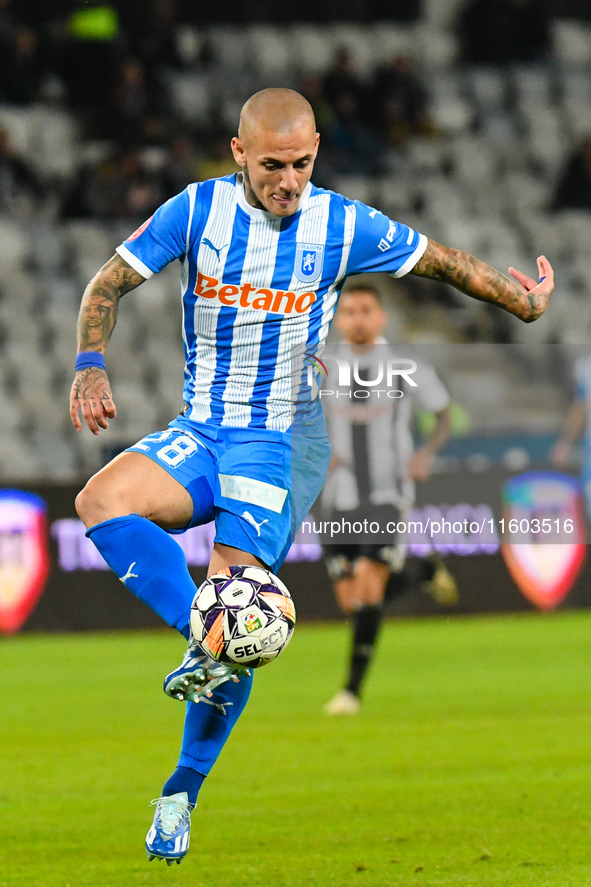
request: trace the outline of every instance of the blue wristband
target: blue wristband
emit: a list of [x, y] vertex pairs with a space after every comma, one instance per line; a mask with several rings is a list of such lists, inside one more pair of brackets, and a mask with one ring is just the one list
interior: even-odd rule
[[75, 372], [91, 367], [96, 367], [104, 370], [106, 368], [104, 355], [100, 352], [91, 351], [87, 352], [82, 352], [77, 355], [75, 365]]

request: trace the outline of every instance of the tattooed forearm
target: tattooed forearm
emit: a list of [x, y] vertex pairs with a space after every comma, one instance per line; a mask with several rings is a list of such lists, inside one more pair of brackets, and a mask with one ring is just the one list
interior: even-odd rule
[[78, 351], [92, 350], [104, 353], [117, 319], [120, 297], [141, 284], [145, 279], [118, 255], [114, 255], [100, 270], [87, 286], [83, 296], [78, 321]]
[[543, 312], [547, 303], [547, 297], [534, 292], [528, 292], [521, 286], [492, 267], [465, 252], [448, 248], [430, 240], [425, 252], [411, 273], [447, 283], [475, 299], [493, 303], [527, 322], [535, 321]]

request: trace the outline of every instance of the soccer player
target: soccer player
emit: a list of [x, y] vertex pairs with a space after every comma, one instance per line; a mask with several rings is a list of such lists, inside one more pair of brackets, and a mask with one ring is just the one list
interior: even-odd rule
[[295, 384], [302, 352], [317, 352], [324, 342], [345, 276], [362, 271], [387, 271], [398, 277], [410, 272], [449, 283], [476, 299], [491, 302], [530, 323], [546, 309], [553, 289], [552, 270], [545, 257], [538, 260], [542, 283], [513, 270], [517, 283], [463, 252], [446, 248], [372, 208], [310, 184], [319, 141], [311, 106], [299, 93], [285, 89], [266, 89], [252, 96], [242, 109], [238, 134], [231, 146], [242, 173], [190, 185], [164, 205], [118, 248], [85, 289], [79, 314], [76, 372], [71, 393], [71, 418], [78, 431], [84, 422], [95, 435], [116, 416], [103, 356], [114, 327], [121, 297], [179, 258], [186, 362], [183, 411], [166, 430], [149, 435], [97, 472], [77, 498], [75, 505], [93, 543], [127, 587], [189, 641], [183, 663], [165, 679], [165, 692], [175, 698], [198, 701], [213, 690], [212, 705], [188, 704], [179, 765], [164, 786], [146, 844], [149, 857], [180, 861], [188, 849], [190, 816], [198, 791], [249, 698], [251, 675], [226, 673], [202, 656], [190, 633], [189, 613], [196, 590], [181, 550], [169, 533], [214, 520], [216, 531], [209, 569], [210, 576], [234, 565], [265, 565], [276, 573], [286, 554], [294, 533], [322, 486], [330, 457], [321, 407], [308, 386]]
[[553, 447], [550, 453], [550, 459], [555, 466], [562, 469], [568, 466], [571, 450], [582, 433], [583, 439], [582, 482], [587, 514], [591, 520], [591, 356], [586, 356], [577, 360], [574, 367], [575, 387], [575, 396], [567, 414], [563, 431], [560, 438]]
[[[388, 344], [381, 335], [388, 321], [376, 286], [352, 279], [344, 287], [334, 322], [345, 340], [334, 351], [358, 372], [349, 391], [340, 387], [333, 363], [325, 357], [329, 373], [324, 385], [323, 400], [332, 455], [322, 506], [330, 509], [330, 519], [344, 527], [375, 523], [378, 532], [364, 534], [362, 542], [343, 532], [342, 539], [325, 545], [326, 564], [339, 605], [345, 614], [352, 617], [353, 638], [346, 686], [324, 707], [327, 715], [352, 715], [360, 712], [360, 689], [373, 655], [382, 619], [383, 604], [389, 582], [399, 594], [413, 582], [405, 569], [405, 545], [386, 526], [396, 527], [414, 502], [414, 480], [425, 481], [430, 475], [433, 457], [449, 436], [449, 394], [431, 365], [421, 356]], [[441, 560], [421, 559], [416, 579], [434, 583], [434, 595], [447, 604], [457, 601], [457, 586]], [[386, 361], [412, 357], [417, 365], [412, 377], [416, 388], [397, 381], [403, 397], [387, 398], [383, 384], [375, 384]], [[411, 425], [414, 403], [436, 414], [436, 426], [424, 445], [414, 452]]]

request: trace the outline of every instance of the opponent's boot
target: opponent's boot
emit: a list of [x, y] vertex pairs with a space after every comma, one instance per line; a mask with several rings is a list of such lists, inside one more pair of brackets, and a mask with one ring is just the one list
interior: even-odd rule
[[145, 845], [149, 861], [156, 859], [165, 860], [169, 866], [175, 862], [179, 865], [189, 849], [191, 823], [190, 818], [192, 807], [189, 802], [187, 792], [180, 792], [167, 797], [152, 800], [151, 805], [157, 805], [152, 825], [147, 835]]
[[427, 560], [434, 570], [433, 575], [431, 579], [423, 583], [424, 591], [430, 595], [439, 605], [450, 607], [457, 606], [459, 602], [459, 592], [457, 584], [453, 576], [446, 567], [442, 557], [438, 554], [430, 555]]
[[361, 708], [360, 698], [347, 689], [343, 689], [324, 706], [324, 712], [329, 715], [335, 716], [339, 716], [343, 715], [348, 716], [358, 714]]

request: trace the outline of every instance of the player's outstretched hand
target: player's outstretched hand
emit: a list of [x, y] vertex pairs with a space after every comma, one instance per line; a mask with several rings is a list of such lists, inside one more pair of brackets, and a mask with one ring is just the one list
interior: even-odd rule
[[77, 372], [72, 386], [70, 397], [70, 415], [72, 423], [77, 431], [81, 431], [83, 426], [79, 414], [81, 410], [82, 417], [93, 434], [98, 435], [101, 428], [106, 429], [109, 424], [108, 419], [116, 417], [116, 410], [108, 378], [106, 372], [99, 368], [91, 367]]
[[556, 467], [561, 468], [561, 469], [566, 467], [568, 463], [571, 450], [571, 445], [568, 441], [560, 440], [551, 448], [549, 455], [550, 462]]
[[423, 482], [429, 479], [432, 467], [433, 457], [430, 451], [423, 447], [416, 451], [410, 458], [406, 467], [406, 474], [408, 478], [418, 481]]
[[509, 272], [518, 282], [521, 286], [521, 290], [524, 295], [527, 295], [534, 315], [531, 319], [536, 319], [544, 312], [548, 305], [554, 288], [554, 273], [551, 265], [545, 256], [540, 256], [537, 260], [537, 264], [540, 278], [537, 282], [513, 267], [509, 267]]

